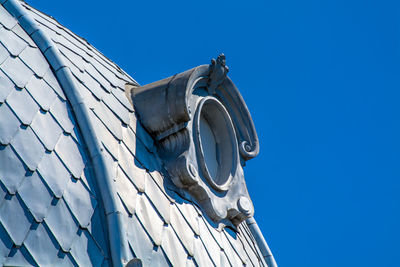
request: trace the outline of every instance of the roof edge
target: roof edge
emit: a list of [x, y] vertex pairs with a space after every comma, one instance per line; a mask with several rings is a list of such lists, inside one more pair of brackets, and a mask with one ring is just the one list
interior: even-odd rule
[[70, 103], [77, 122], [82, 134], [84, 142], [88, 148], [90, 160], [94, 167], [94, 175], [98, 186], [105, 211], [107, 222], [108, 237], [113, 266], [121, 266], [125, 265], [128, 259], [128, 250], [126, 238], [122, 232], [123, 226], [122, 215], [118, 210], [118, 205], [116, 201], [116, 189], [114, 183], [112, 182], [111, 169], [107, 163], [104, 151], [89, 116], [89, 111], [79, 90], [79, 87], [74, 80], [71, 71], [64, 61], [59, 51], [54, 43], [45, 33], [25, 9], [18, 0], [0, 0], [0, 4], [12, 15], [17, 19], [20, 25], [34, 41], [50, 65], [61, 87]]

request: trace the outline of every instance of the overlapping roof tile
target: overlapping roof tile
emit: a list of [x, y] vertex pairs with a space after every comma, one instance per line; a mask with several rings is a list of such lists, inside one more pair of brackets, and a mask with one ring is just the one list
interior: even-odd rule
[[11, 143], [16, 152], [22, 160], [31, 171], [35, 171], [37, 167], [45, 153], [45, 149], [30, 127], [23, 127], [19, 129], [17, 134], [14, 137]]
[[1, 157], [0, 166], [0, 177], [2, 182], [7, 189], [10, 194], [15, 194], [16, 191], [23, 179], [25, 178], [26, 170], [25, 166], [16, 154], [14, 149], [9, 145], [7, 146], [0, 146], [0, 159]]
[[[0, 264], [2, 255], [10, 254], [9, 263], [26, 262], [35, 265], [108, 265], [110, 257], [104, 226], [105, 214], [94, 185], [90, 163], [69, 103], [52, 70], [34, 43], [9, 14], [0, 10], [0, 100], [0, 177], [5, 198], [0, 203]], [[189, 199], [184, 199], [166, 182], [153, 140], [137, 120], [133, 109], [124, 92], [126, 82], [137, 84], [132, 78], [83, 39], [77, 36], [54, 20], [23, 3], [29, 13], [38, 23], [47, 36], [53, 40], [72, 73], [86, 104], [89, 108], [90, 120], [95, 126], [96, 133], [105, 149], [108, 162], [112, 167], [111, 177], [116, 184], [118, 202], [124, 207], [123, 214], [126, 227], [126, 234], [132, 256], [141, 259], [145, 266], [213, 266], [263, 265], [260, 254], [247, 229], [241, 226], [235, 234], [227, 234], [225, 229], [219, 230], [198, 212], [194, 203]], [[2, 210], [12, 210], [23, 219], [14, 224], [15, 216], [4, 218]], [[10, 119], [6, 122], [1, 121], [2, 116]], [[36, 187], [29, 193], [28, 187]], [[22, 230], [17, 232], [19, 224]]]
[[11, 29], [19, 22], [11, 15], [1, 6], [0, 7], [0, 23], [6, 28], [10, 30]]
[[142, 223], [156, 245], [161, 245], [162, 239], [162, 234], [164, 226], [164, 222], [160, 216], [156, 211], [148, 199], [144, 194], [138, 194], [137, 199], [136, 209], [136, 213], [139, 219]]
[[12, 111], [7, 104], [0, 104], [0, 144], [6, 145], [10, 143], [10, 142], [17, 132], [20, 127], [20, 122], [13, 112]]
[[134, 185], [119, 167], [118, 167], [116, 179], [117, 179], [117, 186], [118, 194], [127, 210], [130, 215], [133, 215], [135, 212], [137, 195], [138, 191]]
[[33, 99], [29, 94], [26, 89], [21, 89], [23, 90], [15, 90], [11, 92], [6, 101], [7, 103], [16, 114], [19, 119], [21, 120], [22, 124], [26, 125], [30, 125], [39, 110], [39, 107]]
[[161, 246], [165, 252], [169, 260], [172, 264], [174, 266], [185, 266], [187, 257], [183, 256], [188, 254], [186, 252], [182, 245], [176, 245], [180, 243], [180, 239], [176, 236], [175, 232], [172, 228], [171, 226], [166, 225], [163, 230], [164, 232]]
[[37, 265], [32, 257], [29, 253], [25, 246], [21, 246], [20, 248], [14, 247], [12, 248], [7, 257], [5, 260], [4, 265], [7, 266], [33, 266]]
[[26, 42], [18, 36], [13, 32], [1, 26], [0, 29], [0, 41], [13, 57], [15, 57], [19, 56], [22, 51], [28, 46], [28, 43]]
[[44, 145], [46, 149], [50, 151], [54, 150], [55, 146], [58, 142], [63, 132], [62, 128], [56, 122], [49, 112], [39, 112], [36, 116], [31, 125], [31, 127], [40, 140]]
[[[68, 266], [81, 264], [81, 259], [75, 259], [71, 249], [76, 242], [75, 247], [86, 248], [90, 253], [85, 253], [91, 262], [108, 265], [108, 245], [105, 240], [100, 211], [90, 171], [83, 171], [87, 164], [85, 153], [75, 121], [64, 93], [47, 61], [29, 36], [6, 10], [0, 5], [0, 71], [0, 243], [0, 265]], [[82, 180], [73, 180], [72, 175], [78, 178], [83, 177]]]
[[42, 222], [46, 215], [50, 206], [53, 197], [37, 172], [34, 172], [33, 174], [26, 177], [19, 188], [18, 187], [18, 192], [22, 200], [28, 208], [30, 212], [34, 217], [37, 222]]
[[[0, 72], [0, 103], [4, 103], [4, 102], [9, 94], [13, 91], [14, 87], [14, 85], [10, 79], [1, 71]], [[0, 54], [1, 52], [1, 45], [0, 47]]]
[[9, 53], [5, 47], [1, 44], [0, 45], [0, 64], [1, 64], [9, 57]]
[[49, 66], [46, 61], [42, 53], [37, 49], [33, 47], [27, 47], [27, 48], [23, 50], [21, 54], [19, 56], [22, 61], [35, 73], [38, 77], [43, 78], [46, 73], [49, 69]]
[[82, 180], [78, 180], [72, 179], [69, 183], [66, 191], [64, 194], [64, 198], [75, 218], [78, 220], [80, 227], [87, 228], [90, 223], [92, 216], [97, 205], [96, 199], [91, 195], [82, 182]]
[[[30, 229], [33, 219], [32, 215], [24, 208], [24, 205], [18, 195], [7, 195], [5, 199], [2, 203], [0, 207], [0, 222], [10, 236], [14, 244], [20, 247]], [[14, 216], [10, 216], [11, 213]], [[19, 231], [15, 231], [16, 228]]]
[[84, 168], [85, 164], [84, 158], [82, 156], [79, 145], [73, 139], [70, 135], [63, 135], [60, 139], [56, 146], [55, 150], [57, 154], [63, 161], [66, 166], [75, 178], [80, 178]]
[[66, 168], [62, 163], [60, 158], [56, 154], [55, 152], [45, 153], [43, 160], [40, 163], [38, 167], [38, 171], [44, 179], [49, 187], [53, 193], [55, 197], [60, 198], [62, 197], [65, 190], [70, 179], [71, 175]]
[[78, 224], [75, 221], [72, 214], [69, 210], [67, 205], [63, 199], [54, 200], [50, 210], [45, 219], [46, 224], [48, 225], [50, 230], [55, 237], [58, 242], [63, 250], [63, 251], [68, 252], [71, 248], [73, 242], [76, 237], [76, 234], [79, 228]]
[[[57, 262], [59, 265], [60, 261], [58, 258], [59, 250], [59, 246], [53, 235], [50, 232], [46, 224], [41, 222], [40, 224], [36, 224], [30, 229], [29, 233], [24, 242], [24, 245], [27, 249], [34, 259], [37, 265], [42, 266], [54, 266]], [[48, 253], [43, 253], [45, 251]]]
[[137, 217], [134, 215], [131, 217], [125, 216], [125, 222], [128, 239], [129, 244], [134, 254], [134, 256], [142, 260], [144, 266], [151, 266], [150, 263], [152, 256], [153, 248], [154, 246], [152, 241], [139, 221]]
[[36, 101], [43, 110], [48, 111], [57, 97], [57, 96], [53, 89], [42, 79], [32, 78], [25, 87], [30, 94]]

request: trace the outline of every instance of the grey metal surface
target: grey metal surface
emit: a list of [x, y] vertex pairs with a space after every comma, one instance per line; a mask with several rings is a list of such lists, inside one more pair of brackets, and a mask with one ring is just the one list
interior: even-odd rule
[[[6, 81], [0, 83], [0, 118], [7, 116], [12, 122], [6, 122], [13, 130], [0, 130], [0, 210], [11, 211], [21, 218], [14, 224], [15, 216], [2, 217], [0, 212], [0, 256], [0, 263], [42, 265], [70, 265], [91, 266], [110, 265], [109, 241], [105, 235], [103, 210], [80, 134], [81, 126], [77, 125], [66, 97], [49, 66], [37, 53], [37, 47], [9, 16], [1, 15], [0, 22], [7, 31], [13, 24], [12, 33], [5, 34], [25, 41], [26, 49], [12, 52], [19, 55], [9, 62], [11, 55], [9, 51], [6, 59], [0, 66], [0, 79]], [[119, 204], [120, 213], [124, 219], [124, 232], [126, 236], [131, 258], [141, 258], [144, 266], [196, 266], [236, 266], [249, 258], [235, 247], [243, 242], [238, 236], [249, 236], [240, 227], [230, 240], [222, 239], [226, 230], [211, 223], [194, 204], [191, 199], [169, 183], [158, 158], [153, 141], [140, 124], [124, 93], [126, 82], [137, 84], [134, 80], [89, 44], [49, 17], [24, 4], [27, 11], [41, 27], [45, 34], [51, 37], [73, 73], [72, 77], [81, 88], [85, 103], [90, 109], [91, 123], [100, 125], [96, 128], [106, 154], [111, 174], [115, 180], [117, 191], [115, 197]], [[8, 103], [8, 98], [23, 91], [31, 105], [27, 106]], [[38, 199], [25, 189], [31, 183], [44, 196]], [[43, 127], [55, 127], [54, 133], [42, 131]], [[31, 51], [35, 53], [33, 62], [28, 59]], [[21, 144], [28, 141], [32, 143], [28, 149]], [[27, 113], [28, 108], [34, 110], [32, 118]], [[21, 67], [21, 71], [15, 72], [16, 65]], [[11, 86], [9, 80], [16, 84]], [[45, 62], [48, 69], [44, 70]], [[2, 54], [0, 45], [0, 60]]]
[[104, 230], [99, 222], [103, 219], [98, 213], [99, 207], [91, 175], [89, 171], [84, 172], [88, 167], [84, 150], [77, 141], [80, 137], [79, 130], [74, 133], [75, 122], [64, 94], [47, 61], [29, 36], [3, 6], [0, 7], [0, 188], [0, 265], [17, 266], [66, 266], [95, 264], [100, 265], [109, 257], [107, 244], [104, 240]]

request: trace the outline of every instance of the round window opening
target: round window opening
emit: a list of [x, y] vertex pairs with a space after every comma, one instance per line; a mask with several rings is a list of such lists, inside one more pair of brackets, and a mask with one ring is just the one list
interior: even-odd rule
[[214, 189], [221, 190], [227, 190], [234, 173], [237, 162], [237, 146], [235, 132], [230, 118], [224, 106], [217, 100], [211, 97], [207, 97], [202, 100], [198, 106], [196, 117], [197, 148], [197, 152], [201, 169], [203, 174]]

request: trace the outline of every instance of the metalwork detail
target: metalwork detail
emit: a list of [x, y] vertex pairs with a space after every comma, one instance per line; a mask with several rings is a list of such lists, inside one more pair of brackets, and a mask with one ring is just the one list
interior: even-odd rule
[[211, 65], [203, 65], [150, 84], [130, 89], [131, 97], [137, 114], [143, 126], [155, 140], [158, 145], [158, 150], [174, 183], [194, 197], [208, 216], [216, 222], [227, 219], [233, 223], [238, 224], [253, 214], [254, 210], [248, 194], [244, 178], [242, 165], [247, 160], [256, 156], [259, 150], [257, 135], [249, 112], [239, 91], [227, 76], [228, 70], [225, 57], [222, 53], [217, 59], [211, 61]]

